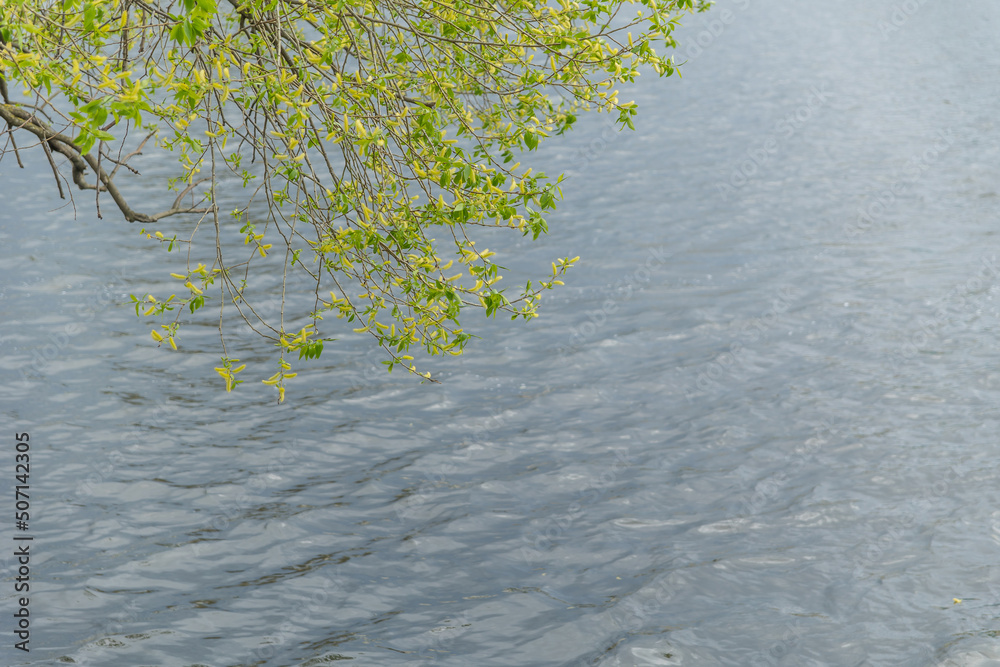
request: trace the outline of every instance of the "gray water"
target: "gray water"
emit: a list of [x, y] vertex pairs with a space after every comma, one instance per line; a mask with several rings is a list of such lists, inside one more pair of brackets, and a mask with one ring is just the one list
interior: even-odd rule
[[[5, 433], [30, 431], [33, 445], [32, 652], [12, 652], [10, 548], [1, 546], [4, 664], [109, 666], [358, 665], [1000, 666], [1000, 482], [996, 406], [1000, 397], [998, 184], [1000, 180], [1000, 4], [983, 0], [948, 2], [721, 0], [709, 15], [689, 18], [681, 36], [684, 79], [643, 79], [621, 96], [641, 103], [638, 131], [616, 136], [601, 116], [583, 118], [573, 135], [548, 142], [538, 165], [569, 176], [565, 200], [542, 241], [500, 240], [511, 269], [544, 268], [553, 256], [583, 256], [564, 288], [545, 297], [543, 317], [529, 324], [469, 321], [480, 336], [464, 358], [430, 362], [440, 386], [382, 372], [366, 341], [347, 333], [291, 385], [285, 406], [253, 382], [228, 395], [211, 369], [218, 361], [210, 323], [190, 327], [177, 353], [157, 349], [127, 303], [129, 294], [168, 289], [176, 255], [159, 253], [114, 214], [98, 221], [89, 195], [78, 196], [78, 215], [60, 209], [43, 162], [22, 171], [5, 161], [0, 182], [0, 394]], [[247, 339], [242, 360], [263, 359], [269, 349]], [[130, 187], [153, 199], [166, 195], [148, 181]]]

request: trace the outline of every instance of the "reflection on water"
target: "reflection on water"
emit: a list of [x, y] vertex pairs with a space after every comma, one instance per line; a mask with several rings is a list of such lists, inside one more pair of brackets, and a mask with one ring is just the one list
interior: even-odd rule
[[[345, 335], [298, 381], [286, 406], [249, 382], [231, 395], [218, 391], [211, 326], [190, 328], [178, 353], [156, 352], [126, 303], [129, 292], [156, 291], [173, 267], [119, 220], [96, 220], [84, 196], [79, 211], [47, 211], [45, 164], [23, 172], [3, 164], [0, 323], [3, 410], [9, 429], [30, 430], [35, 446], [34, 650], [4, 664], [151, 665], [458, 665], [999, 665], [1000, 515], [997, 457], [999, 239], [996, 234], [1000, 153], [994, 110], [1000, 87], [1000, 7], [992, 3], [781, 3], [774, 0], [721, 0], [710, 15], [687, 20], [684, 80], [644, 81], [632, 91], [644, 112], [638, 133], [613, 136], [599, 116], [581, 120], [579, 132], [550, 146], [545, 171], [569, 173], [565, 203], [538, 244], [508, 237], [511, 266], [544, 266], [553, 255], [583, 255], [580, 267], [531, 325], [486, 322], [467, 358], [435, 362], [446, 382], [431, 387], [380, 371], [364, 340]], [[249, 362], [268, 350], [245, 337], [239, 357]]]

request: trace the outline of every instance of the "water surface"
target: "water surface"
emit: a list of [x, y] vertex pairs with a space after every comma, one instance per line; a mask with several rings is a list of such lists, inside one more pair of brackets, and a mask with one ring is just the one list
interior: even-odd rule
[[[480, 339], [462, 359], [431, 362], [444, 383], [429, 386], [382, 372], [366, 341], [347, 334], [291, 386], [286, 406], [249, 382], [230, 395], [220, 391], [211, 325], [189, 328], [177, 354], [157, 349], [127, 303], [129, 294], [168, 289], [173, 263], [111, 214], [98, 221], [89, 195], [77, 196], [78, 215], [59, 209], [44, 165], [2, 167], [0, 221], [0, 394], [7, 431], [30, 430], [34, 445], [33, 651], [6, 664], [119, 666], [382, 665], [693, 665], [1000, 665], [1000, 546], [997, 309], [1000, 59], [1000, 5], [982, 0], [944, 2], [721, 0], [711, 14], [690, 18], [681, 36], [684, 79], [643, 79], [621, 97], [641, 103], [638, 132], [617, 136], [598, 115], [543, 150], [540, 167], [570, 176], [549, 236], [535, 244], [508, 236], [511, 269], [546, 267], [553, 256], [583, 256], [566, 287], [545, 297], [543, 317], [533, 323], [475, 322]], [[238, 350], [244, 362], [263, 358], [269, 349], [247, 338]]]

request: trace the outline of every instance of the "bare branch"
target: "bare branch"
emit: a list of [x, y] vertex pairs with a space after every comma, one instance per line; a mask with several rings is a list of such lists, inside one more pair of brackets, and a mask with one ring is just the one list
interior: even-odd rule
[[[108, 174], [100, 164], [100, 160], [90, 153], [83, 154], [71, 138], [55, 130], [33, 115], [15, 105], [5, 103], [0, 106], [0, 115], [7, 123], [12, 136], [13, 129], [21, 129], [33, 134], [48, 146], [49, 150], [59, 153], [68, 159], [72, 166], [73, 182], [82, 190], [91, 189], [108, 192], [128, 222], [138, 222], [151, 223], [169, 216], [185, 213], [204, 213], [210, 209], [192, 208], [184, 208], [179, 205], [181, 200], [197, 183], [190, 185], [175, 201], [171, 209], [152, 215], [135, 211], [129, 205], [113, 180], [113, 176]], [[93, 185], [87, 181], [85, 176], [88, 171], [93, 172], [98, 180]]]
[[58, 190], [60, 198], [65, 199], [65, 193], [62, 186], [60, 175], [57, 165], [55, 163], [51, 148], [48, 141], [42, 141], [41, 143], [46, 154], [49, 163], [52, 169], [54, 177]]

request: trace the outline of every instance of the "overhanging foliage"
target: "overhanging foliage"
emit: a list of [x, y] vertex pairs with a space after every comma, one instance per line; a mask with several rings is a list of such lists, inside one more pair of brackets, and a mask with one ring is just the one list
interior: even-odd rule
[[[665, 77], [676, 71], [673, 61], [656, 50], [676, 46], [671, 34], [681, 13], [706, 9], [700, 1], [536, 0], [185, 0], [176, 3], [133, 0], [5, 0], [0, 7], [0, 115], [8, 124], [1, 160], [17, 152], [17, 136], [25, 136], [50, 159], [60, 196], [73, 184], [101, 196], [105, 191], [126, 219], [171, 250], [200, 241], [214, 244], [214, 263], [189, 262], [175, 277], [184, 287], [172, 298], [135, 297], [137, 314], [174, 315], [152, 338], [175, 347], [182, 314], [201, 310], [208, 298], [239, 311], [249, 324], [279, 347], [278, 372], [264, 382], [277, 386], [282, 400], [291, 356], [317, 357], [331, 332], [322, 319], [332, 314], [352, 322], [388, 352], [387, 363], [416, 371], [410, 351], [422, 348], [427, 354], [460, 353], [471, 336], [460, 325], [460, 313], [469, 306], [528, 320], [536, 316], [541, 291], [552, 288], [575, 259], [556, 260], [548, 276], [512, 291], [499, 287], [500, 269], [487, 250], [476, 247], [474, 230], [479, 226], [509, 228], [536, 238], [547, 230], [545, 217], [560, 197], [559, 183], [518, 163], [543, 138], [569, 130], [581, 109], [613, 113], [621, 125], [631, 127], [636, 105], [619, 102], [615, 85], [633, 80], [643, 65]], [[177, 198], [168, 210], [147, 212], [130, 205], [115, 181], [140, 152], [130, 136], [144, 136], [178, 155]], [[246, 292], [246, 277], [261, 270], [272, 253], [280, 253], [283, 289], [291, 271], [306, 274], [316, 298], [310, 312], [280, 314], [275, 322], [257, 316]], [[199, 216], [194, 233], [184, 238], [164, 227], [166, 218], [179, 214]], [[218, 370], [231, 390], [243, 368], [227, 355], [223, 330], [223, 364]], [[242, 191], [222, 190], [223, 173], [238, 177]], [[239, 205], [223, 211], [221, 202], [234, 196]], [[63, 157], [70, 163], [70, 180], [62, 176]]]

